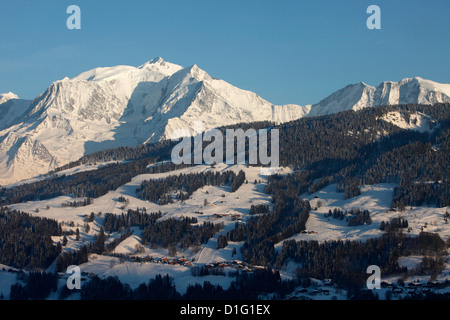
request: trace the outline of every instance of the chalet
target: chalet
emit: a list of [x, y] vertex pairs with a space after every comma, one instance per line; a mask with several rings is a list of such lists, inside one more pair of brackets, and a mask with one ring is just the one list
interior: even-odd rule
[[331, 286], [332, 284], [332, 280], [330, 279], [324, 279], [323, 284], [326, 286]]

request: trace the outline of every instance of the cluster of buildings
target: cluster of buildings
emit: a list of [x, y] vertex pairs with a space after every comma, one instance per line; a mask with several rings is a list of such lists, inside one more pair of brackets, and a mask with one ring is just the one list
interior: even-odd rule
[[[242, 261], [238, 260], [234, 260], [232, 261], [226, 261], [214, 262], [203, 264], [208, 269], [220, 269], [228, 267], [232, 268], [246, 272], [249, 272], [257, 270], [261, 270], [266, 267], [260, 266], [256, 266], [250, 265]], [[179, 258], [168, 258], [170, 257], [155, 258], [147, 256], [145, 257], [134, 256], [130, 256], [128, 259], [133, 262], [147, 262], [174, 265], [193, 266], [194, 264], [193, 262], [183, 257]]]

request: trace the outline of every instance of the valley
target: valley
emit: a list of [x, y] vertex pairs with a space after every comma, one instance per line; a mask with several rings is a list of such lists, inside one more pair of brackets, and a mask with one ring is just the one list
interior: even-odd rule
[[[273, 105], [252, 92], [242, 90], [210, 76], [196, 65], [185, 68], [156, 58], [139, 67], [123, 66], [93, 69], [73, 78], [57, 81], [33, 101], [21, 100], [12, 93], [1, 95], [1, 107], [9, 117], [0, 121], [0, 205], [0, 297], [7, 299], [93, 300], [104, 299], [141, 300], [263, 299], [272, 300], [421, 299], [448, 298], [450, 294], [448, 251], [450, 244], [450, 183], [448, 179], [450, 101], [448, 85], [416, 77], [372, 87], [362, 83], [348, 86], [313, 105]], [[259, 139], [265, 130], [276, 130], [276, 166], [261, 161], [250, 162], [249, 153], [267, 154], [268, 144], [244, 144], [232, 154], [237, 161], [195, 164], [195, 152], [183, 150], [184, 163], [173, 163], [172, 153], [178, 142], [172, 135], [183, 131], [184, 135], [174, 137], [204, 146], [211, 129], [223, 138], [228, 129], [251, 130]], [[81, 269], [81, 289], [71, 290], [66, 286], [71, 276], [65, 271], [73, 264]], [[381, 273], [380, 288], [369, 290], [366, 284], [369, 266], [377, 266]], [[201, 131], [188, 133], [199, 120], [203, 126]], [[214, 152], [220, 153], [223, 144], [218, 144]]]

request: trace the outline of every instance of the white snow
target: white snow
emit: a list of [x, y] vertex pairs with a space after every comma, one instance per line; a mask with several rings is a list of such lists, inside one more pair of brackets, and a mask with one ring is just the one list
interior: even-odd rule
[[393, 111], [386, 114], [380, 119], [382, 119], [397, 126], [401, 128], [406, 129], [412, 130], [420, 132], [430, 132], [436, 125], [436, 123], [432, 121], [430, 117], [427, 115], [420, 113], [411, 114], [408, 122], [405, 118], [399, 111]]
[[359, 110], [363, 108], [372, 107], [383, 105], [408, 104], [425, 104], [446, 103], [450, 102], [450, 84], [442, 84], [417, 77], [414, 78], [406, 78], [398, 82], [388, 81], [383, 82], [376, 87], [368, 85], [362, 82], [358, 84], [350, 85], [342, 89], [335, 92], [318, 103], [311, 106], [311, 110], [307, 116], [317, 116], [336, 113], [341, 111], [350, 110]]
[[317, 116], [335, 113], [346, 110], [354, 110], [386, 104], [393, 104], [450, 102], [450, 85], [438, 83], [420, 78], [407, 78], [398, 82], [386, 81], [375, 87], [362, 83], [347, 86], [314, 105], [301, 106], [293, 104], [283, 105], [274, 105], [252, 92], [235, 87], [224, 81], [212, 77], [196, 65], [185, 68], [165, 61], [158, 57], [138, 67], [121, 65], [112, 67], [95, 68], [70, 79], [66, 78], [55, 82], [33, 101], [21, 100], [12, 93], [0, 95], [0, 100], [7, 101], [0, 105], [3, 112], [0, 116], [0, 136], [6, 137], [0, 142], [0, 184], [4, 185], [31, 178], [78, 159], [86, 154], [119, 146], [135, 146], [139, 144], [178, 137], [179, 129], [192, 133], [195, 121], [203, 122], [203, 131], [227, 125], [257, 121], [288, 122], [307, 116]]
[[[233, 279], [227, 276], [213, 276], [193, 277], [189, 268], [215, 262], [229, 262], [235, 260], [243, 260], [240, 251], [242, 243], [230, 242], [226, 248], [216, 250], [217, 237], [233, 229], [236, 222], [244, 223], [248, 219], [251, 205], [265, 203], [271, 207], [270, 195], [263, 193], [268, 177], [261, 174], [261, 167], [247, 167], [243, 165], [233, 165], [220, 164], [213, 166], [201, 165], [159, 174], [145, 174], [134, 177], [131, 182], [120, 187], [116, 190], [94, 200], [93, 204], [83, 207], [61, 207], [62, 203], [81, 199], [75, 199], [70, 196], [63, 196], [52, 199], [10, 205], [9, 208], [27, 212], [35, 216], [48, 217], [63, 223], [63, 230], [80, 230], [80, 241], [76, 241], [75, 235], [68, 236], [68, 244], [63, 250], [67, 251], [79, 249], [84, 243], [94, 241], [94, 236], [99, 232], [104, 216], [98, 212], [119, 214], [124, 213], [129, 209], [146, 208], [147, 213], [161, 211], [163, 215], [161, 219], [187, 217], [196, 217], [200, 223], [207, 221], [224, 224], [224, 229], [199, 248], [178, 249], [175, 256], [170, 256], [168, 248], [154, 248], [142, 245], [139, 228], [134, 228], [134, 233], [123, 241], [115, 248], [114, 253], [144, 257], [163, 258], [178, 258], [183, 257], [192, 262], [191, 266], [163, 264], [152, 262], [140, 263], [103, 255], [91, 255], [88, 262], [80, 266], [82, 272], [94, 273], [102, 277], [118, 276], [120, 280], [134, 288], [158, 274], [173, 276], [177, 290], [183, 293], [189, 285], [197, 282], [201, 284], [205, 281], [227, 288]], [[231, 193], [229, 186], [218, 187], [214, 186], [206, 186], [198, 190], [184, 203], [178, 202], [162, 206], [136, 197], [135, 191], [142, 181], [149, 179], [159, 179], [171, 175], [210, 171], [226, 171], [228, 170], [239, 171], [244, 169], [248, 183], [244, 183], [236, 192]], [[96, 213], [94, 222], [89, 223], [90, 233], [85, 233], [85, 218], [91, 212]], [[117, 201], [121, 195], [130, 201], [124, 209], [124, 203]], [[287, 168], [279, 168], [279, 174], [287, 174], [292, 171]], [[107, 243], [120, 235], [116, 233], [110, 234]], [[231, 267], [224, 267], [225, 274], [235, 269]], [[62, 237], [53, 237], [54, 242], [62, 241]], [[135, 252], [138, 247], [144, 247], [144, 252]], [[81, 167], [71, 169], [73, 172], [87, 168]], [[261, 181], [254, 185], [254, 180]], [[233, 248], [237, 250], [233, 256]], [[203, 205], [206, 198], [207, 204]], [[73, 226], [68, 225], [73, 222]]]
[[[448, 208], [437, 208], [424, 206], [420, 207], [409, 207], [403, 212], [390, 210], [395, 184], [386, 184], [366, 185], [361, 187], [361, 195], [349, 199], [345, 199], [344, 194], [336, 191], [336, 184], [332, 184], [313, 194], [306, 194], [302, 196], [309, 200], [312, 208], [309, 218], [306, 224], [306, 229], [307, 233], [301, 233], [291, 237], [297, 241], [304, 240], [316, 240], [320, 242], [331, 240], [362, 240], [377, 237], [384, 233], [380, 229], [380, 225], [382, 221], [387, 222], [393, 218], [400, 217], [407, 220], [411, 229], [407, 234], [416, 235], [423, 231], [433, 232], [438, 233], [444, 241], [450, 237], [450, 224], [445, 224], [444, 215]], [[333, 217], [326, 218], [325, 214], [336, 208], [340, 209], [345, 212], [354, 209], [369, 210], [370, 216], [372, 220], [372, 224], [368, 225], [349, 227], [345, 220], [334, 219]], [[276, 246], [281, 249], [282, 241]]]
[[[147, 212], [156, 212], [160, 211], [164, 214], [161, 219], [185, 217], [197, 217], [200, 224], [204, 221], [211, 221], [215, 223], [224, 223], [223, 234], [233, 228], [236, 221], [244, 221], [248, 218], [251, 205], [264, 203], [271, 205], [270, 196], [264, 193], [264, 185], [267, 180], [267, 176], [261, 175], [261, 167], [246, 167], [242, 165], [233, 165], [219, 164], [214, 167], [203, 165], [196, 166], [159, 174], [145, 174], [134, 177], [132, 181], [101, 197], [94, 199], [92, 204], [85, 207], [62, 207], [63, 203], [80, 199], [75, 199], [71, 196], [62, 196], [50, 199], [10, 205], [9, 208], [27, 212], [33, 215], [51, 218], [66, 223], [74, 222], [74, 227], [64, 227], [73, 230], [77, 228], [84, 231], [85, 217], [92, 212], [113, 213], [117, 214], [126, 213], [128, 209], [146, 208]], [[238, 171], [243, 169], [246, 174], [247, 184], [243, 184], [237, 192], [231, 194], [229, 186], [218, 187], [214, 186], [206, 186], [198, 190], [187, 200], [183, 203], [176, 201], [174, 203], [161, 206], [157, 204], [137, 198], [135, 191], [142, 181], [150, 179], [159, 179], [171, 175], [177, 175], [181, 173], [188, 173], [210, 171], [226, 171], [228, 170]], [[187, 251], [183, 253], [204, 263], [219, 261], [230, 261], [231, 253], [234, 246], [238, 248], [241, 244], [231, 244], [227, 249], [215, 250], [217, 235], [198, 252]], [[116, 248], [121, 252], [132, 252], [140, 240], [138, 231], [132, 237], [127, 239]], [[100, 228], [102, 216], [96, 218], [95, 222], [89, 224], [91, 228], [90, 234], [81, 233], [81, 240], [89, 240]], [[129, 204], [123, 209], [124, 204], [117, 200], [122, 196], [129, 200]], [[157, 256], [163, 255], [168, 255], [168, 250], [157, 251]], [[280, 173], [291, 171], [285, 168], [280, 168]], [[258, 184], [253, 184], [254, 180], [262, 181]], [[206, 198], [207, 206], [203, 205]], [[76, 171], [75, 167], [71, 170]], [[150, 251], [146, 252], [151, 255]]]
[[[127, 66], [103, 67], [87, 71], [71, 79], [65, 79], [55, 82], [33, 101], [30, 110], [25, 103], [21, 112], [28, 111], [17, 121], [3, 123], [0, 116], [0, 135], [7, 137], [0, 142], [0, 184], [4, 185], [37, 176], [93, 152], [119, 146], [135, 146], [139, 144], [172, 138], [172, 134], [178, 129], [192, 131], [194, 121], [203, 121], [203, 131], [221, 126], [246, 122], [261, 121], [285, 122], [297, 119], [305, 115], [308, 109], [297, 105], [274, 106], [254, 93], [234, 87], [222, 80], [214, 79], [196, 65], [186, 68], [167, 62], [160, 58], [156, 58], [138, 67]], [[9, 115], [6, 119], [16, 119]]]
[[[76, 250], [82, 245], [93, 241], [103, 222], [103, 214], [108, 212], [117, 214], [126, 213], [127, 209], [145, 208], [148, 213], [161, 211], [162, 215], [161, 219], [187, 217], [196, 217], [200, 223], [207, 221], [224, 224], [224, 228], [207, 242], [201, 246], [184, 249], [177, 248], [176, 253], [172, 256], [167, 248], [143, 246], [140, 228], [133, 228], [133, 234], [125, 239], [115, 248], [114, 253], [124, 255], [124, 258], [91, 254], [88, 262], [80, 266], [82, 272], [97, 274], [101, 277], [118, 276], [121, 281], [128, 284], [133, 288], [159, 274], [173, 277], [177, 290], [183, 294], [189, 284], [208, 282], [227, 288], [233, 279], [227, 276], [217, 276], [193, 277], [191, 273], [192, 267], [218, 262], [229, 262], [235, 260], [242, 260], [240, 249], [243, 243], [231, 242], [223, 249], [216, 249], [217, 237], [233, 229], [236, 222], [245, 223], [249, 217], [251, 204], [268, 204], [272, 209], [271, 196], [263, 192], [268, 178], [260, 172], [262, 168], [220, 164], [213, 166], [199, 165], [161, 174], [145, 174], [134, 177], [131, 182], [94, 200], [92, 204], [85, 207], [61, 207], [62, 203], [81, 199], [75, 199], [70, 196], [63, 196], [52, 199], [9, 205], [10, 208], [28, 212], [33, 215], [52, 218], [62, 222], [64, 230], [80, 230], [80, 241], [75, 240], [75, 235], [69, 236], [65, 251]], [[344, 199], [344, 194], [336, 192], [336, 185], [332, 184], [313, 194], [305, 194], [301, 196], [310, 201], [312, 209], [306, 225], [307, 233], [301, 233], [289, 238], [297, 240], [316, 240], [320, 242], [332, 240], [363, 240], [381, 235], [380, 223], [395, 217], [401, 217], [408, 220], [410, 229], [403, 232], [412, 235], [418, 235], [421, 231], [436, 232], [445, 240], [450, 239], [450, 225], [445, 222], [444, 215], [448, 208], [418, 207], [407, 207], [404, 212], [390, 211], [392, 197], [395, 184], [382, 184], [361, 186], [361, 195], [350, 199]], [[149, 179], [159, 179], [184, 173], [211, 171], [244, 170], [249, 183], [244, 183], [236, 192], [231, 193], [228, 187], [206, 186], [198, 190], [187, 200], [162, 206], [136, 197], [135, 191], [142, 181]], [[345, 221], [324, 217], [325, 212], [338, 208], [344, 211], [354, 209], [369, 210], [373, 222], [369, 225], [349, 227]], [[314, 299], [345, 299], [345, 293], [333, 286], [327, 286], [321, 281], [317, 281], [304, 295]], [[181, 257], [192, 263], [191, 265], [159, 263], [155, 261], [138, 262], [131, 260], [131, 256], [173, 259]], [[282, 268], [281, 275], [284, 280], [295, 277], [296, 264], [291, 262]], [[421, 261], [421, 257], [401, 257], [399, 264], [413, 269]], [[8, 274], [0, 271], [0, 288], [8, 287], [16, 280]], [[91, 212], [96, 213], [94, 221], [89, 223], [90, 232], [86, 233], [84, 227], [86, 223], [85, 218]], [[107, 234], [107, 243], [119, 237], [118, 233]], [[279, 168], [279, 174], [292, 174], [291, 170], [287, 168]], [[81, 165], [79, 168], [71, 168], [70, 173], [88, 169]], [[128, 204], [117, 201], [120, 196], [128, 198]], [[227, 266], [223, 269], [225, 273], [235, 269]], [[62, 237], [52, 237], [55, 243], [62, 240]], [[282, 247], [282, 241], [276, 245], [276, 251]], [[449, 274], [450, 265], [441, 277]], [[254, 185], [253, 180], [261, 181]], [[386, 280], [396, 281], [392, 277]], [[293, 295], [300, 295], [294, 291]]]
[[9, 93], [0, 94], [0, 130], [7, 128], [16, 123], [23, 121], [22, 117], [31, 104], [30, 100], [19, 99], [17, 95], [11, 92], [7, 92]]

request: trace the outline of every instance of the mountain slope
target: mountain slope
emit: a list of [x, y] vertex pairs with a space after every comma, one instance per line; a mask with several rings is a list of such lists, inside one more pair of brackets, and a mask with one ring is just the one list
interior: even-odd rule
[[[423, 256], [445, 251], [450, 232], [448, 221], [448, 172], [450, 103], [430, 106], [405, 105], [363, 109], [356, 112], [349, 111], [322, 117], [308, 118], [274, 127], [280, 129], [281, 163], [284, 167], [277, 176], [261, 176], [261, 167], [219, 164], [215, 166], [201, 165], [186, 167], [171, 167], [165, 162], [151, 163], [151, 157], [133, 159], [109, 166], [104, 164], [93, 168], [83, 165], [44, 180], [0, 190], [0, 198], [9, 209], [22, 211], [34, 216], [56, 219], [67, 233], [51, 230], [47, 232], [55, 243], [68, 239], [62, 250], [72, 253], [90, 242], [95, 249], [101, 226], [108, 235], [100, 253], [93, 251], [77, 262], [84, 272], [102, 277], [112, 275], [135, 288], [155, 274], [169, 274], [179, 289], [205, 280], [223, 285], [233, 279], [222, 275], [243, 268], [249, 276], [261, 266], [269, 266], [286, 278], [295, 277], [300, 269], [306, 277], [317, 279], [331, 279], [324, 288], [333, 290], [357, 283], [366, 289], [366, 278], [359, 278], [372, 263], [383, 268], [383, 279], [393, 283], [401, 276], [408, 282], [427, 284], [430, 274], [409, 274], [395, 266], [405, 258], [416, 259], [419, 264]], [[230, 170], [237, 174], [242, 169], [248, 182], [231, 192], [231, 184], [221, 186], [209, 184], [197, 189], [194, 180], [184, 180], [183, 187], [197, 190], [183, 200], [177, 197], [180, 186], [168, 177], [192, 174], [223, 173]], [[208, 223], [223, 224], [223, 228], [198, 243], [193, 238], [170, 241], [154, 247], [147, 239], [150, 234], [157, 239], [173, 239], [172, 234], [191, 234], [188, 228], [177, 228], [184, 218], [193, 219], [188, 223], [195, 228]], [[142, 192], [135, 192], [148, 180], [158, 181], [153, 190], [156, 194], [161, 189], [173, 196], [172, 202], [147, 201]], [[414, 130], [402, 130], [398, 125], [409, 124], [408, 129], [426, 119], [437, 124], [432, 134], [422, 134]], [[160, 233], [149, 227], [149, 214], [159, 213], [158, 223], [163, 224], [173, 218], [173, 228], [162, 228]], [[46, 270], [63, 272], [74, 260], [60, 260]], [[27, 262], [29, 257], [39, 256], [39, 250], [34, 250], [29, 254], [16, 254], [18, 264]], [[393, 218], [401, 218], [408, 222], [408, 228], [402, 226], [387, 230], [386, 223], [394, 225]], [[442, 284], [448, 276], [448, 265], [434, 275]], [[206, 264], [210, 273], [199, 278], [195, 268]], [[352, 261], [344, 260], [344, 266], [356, 266], [342, 269], [341, 252], [347, 252]], [[315, 284], [308, 291], [314, 299], [320, 297]], [[397, 206], [399, 197], [406, 199], [407, 209]], [[366, 210], [368, 219], [354, 222]], [[13, 254], [9, 249], [2, 257], [4, 262]], [[110, 254], [115, 245], [114, 253], [122, 254], [121, 259]], [[446, 288], [439, 286], [434, 287], [440, 292]], [[225, 273], [211, 273], [219, 269]], [[228, 263], [240, 259], [238, 264]]]
[[240, 89], [222, 80], [213, 78], [196, 65], [185, 67], [167, 62], [158, 57], [138, 67], [120, 66], [97, 68], [82, 73], [72, 79], [66, 78], [54, 82], [41, 94], [32, 101], [22, 100], [12, 93], [0, 95], [0, 185], [12, 183], [42, 174], [94, 152], [121, 146], [131, 146], [179, 137], [187, 131], [193, 134], [194, 121], [201, 121], [203, 130], [240, 123], [267, 121], [282, 123], [305, 117], [332, 114], [346, 110], [355, 110], [387, 104], [428, 104], [450, 102], [450, 85], [438, 83], [420, 78], [409, 78], [396, 82], [384, 82], [375, 87], [362, 83], [347, 86], [312, 106], [286, 105], [274, 105], [252, 92]]
[[0, 94], [0, 130], [7, 128], [16, 123], [22, 121], [21, 116], [23, 116], [29, 107], [32, 101], [28, 100], [20, 99], [16, 94], [9, 92], [7, 93]]
[[[255, 121], [270, 121], [283, 122], [298, 119], [306, 114], [307, 109], [296, 105], [274, 106], [254, 93], [237, 88], [221, 80], [214, 79], [195, 65], [185, 68], [167, 62], [160, 58], [156, 58], [138, 67], [122, 66], [94, 69], [83, 73], [71, 79], [66, 78], [51, 84], [49, 88], [29, 104], [16, 109], [27, 110], [20, 116], [19, 121], [0, 122], [0, 184], [11, 183], [47, 172], [56, 167], [78, 159], [83, 155], [113, 147], [130, 146], [172, 138], [177, 129], [186, 129], [192, 132], [194, 121], [202, 121], [204, 130], [226, 125]], [[33, 150], [45, 150], [34, 155]]]
[[428, 80], [423, 79], [419, 77], [407, 78], [397, 82], [385, 81], [376, 87], [368, 85], [362, 82], [357, 84], [349, 85], [342, 89], [332, 94], [318, 103], [311, 106], [311, 110], [307, 116], [317, 116], [335, 113], [347, 110], [359, 110], [363, 108], [372, 107], [383, 105], [408, 104], [425, 104], [446, 103], [450, 102], [450, 84], [442, 84]]

